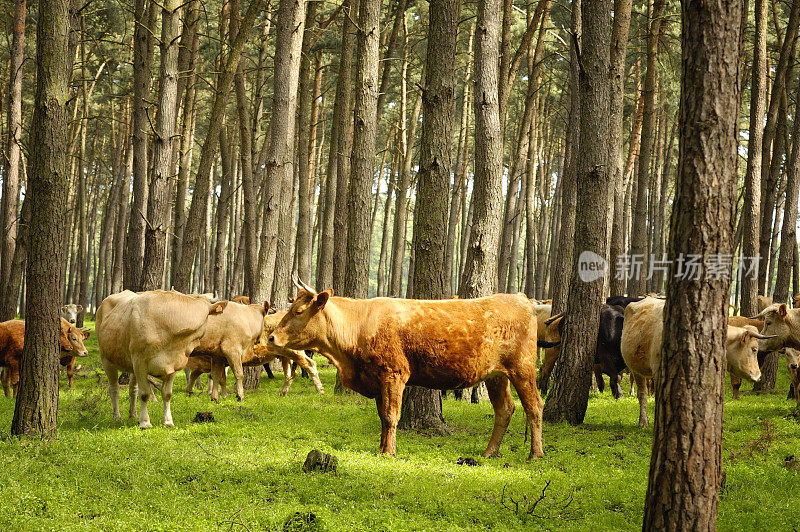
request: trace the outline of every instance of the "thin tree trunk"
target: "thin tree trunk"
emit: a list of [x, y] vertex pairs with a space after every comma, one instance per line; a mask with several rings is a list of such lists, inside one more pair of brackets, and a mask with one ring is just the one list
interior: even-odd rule
[[148, 118], [147, 101], [149, 100], [152, 81], [151, 63], [153, 54], [156, 14], [156, 3], [152, 0], [135, 0], [134, 13], [135, 24], [133, 49], [134, 81], [133, 111], [133, 201], [130, 211], [128, 232], [126, 238], [126, 246], [123, 283], [125, 288], [136, 291], [140, 290], [145, 247], [144, 243], [146, 222], [145, 218], [148, 201], [148, 132], [150, 128]]
[[[719, 491], [722, 474], [723, 382], [725, 367], [725, 337], [730, 275], [695, 279], [676, 276], [676, 263], [672, 261], [667, 286], [661, 361], [655, 379], [656, 400], [653, 445], [642, 530], [715, 530]], [[683, 19], [682, 44], [683, 69], [679, 134], [681, 155], [670, 234], [669, 256], [696, 253], [711, 257], [732, 253], [736, 196], [737, 121], [738, 117], [738, 41], [740, 21], [740, 3], [736, 0], [725, 2], [689, 1], [682, 4]]]
[[474, 211], [463, 272], [458, 295], [463, 298], [472, 298], [491, 294], [496, 291], [497, 273], [497, 255], [501, 226], [502, 135], [498, 93], [498, 68], [501, 6], [499, 0], [480, 0], [477, 9], [475, 56], [475, 87], [474, 102], [475, 124], [475, 168], [472, 200]]
[[658, 46], [664, 24], [662, 16], [665, 0], [654, 0], [648, 19], [647, 58], [643, 97], [643, 117], [637, 180], [637, 191], [632, 223], [637, 230], [631, 232], [631, 261], [641, 261], [642, 273], [637, 273], [634, 268], [628, 282], [627, 291], [632, 296], [646, 294], [646, 268], [649, 261], [647, 254], [647, 211], [648, 185], [650, 181], [652, 149], [656, 133], [656, 110], [657, 92]]
[[19, 210], [21, 137], [22, 129], [22, 90], [26, 12], [26, 0], [14, 0], [14, 5], [9, 70], [8, 120], [6, 150], [4, 157], [2, 199], [0, 206], [0, 231], [2, 235], [0, 243], [0, 293], [4, 293], [8, 290], [16, 290], [9, 283], [17, 232], [17, 219]]

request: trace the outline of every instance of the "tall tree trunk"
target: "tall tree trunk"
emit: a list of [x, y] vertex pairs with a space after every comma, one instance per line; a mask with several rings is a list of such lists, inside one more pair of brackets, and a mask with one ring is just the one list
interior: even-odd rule
[[2, 200], [0, 204], [0, 230], [2, 237], [0, 244], [0, 294], [16, 288], [9, 285], [9, 280], [16, 241], [20, 186], [20, 147], [22, 128], [22, 89], [26, 8], [26, 0], [15, 0], [13, 18], [9, 70], [8, 121], [6, 150], [4, 157]]
[[317, 2], [310, 2], [307, 9], [304, 35], [302, 45], [299, 79], [299, 96], [297, 116], [297, 166], [295, 170], [295, 178], [298, 184], [298, 218], [295, 248], [296, 252], [297, 273], [300, 278], [310, 280], [311, 265], [313, 192], [313, 159], [315, 146], [312, 137], [312, 128], [316, 120], [312, 118], [312, 109], [314, 97], [313, 83], [316, 79], [317, 72], [312, 70], [312, 42], [315, 36]]
[[578, 161], [578, 177], [582, 186], [581, 199], [577, 206], [575, 226], [575, 252], [580, 254], [571, 266], [572, 274], [565, 316], [562, 352], [570, 354], [561, 358], [555, 368], [554, 382], [544, 407], [543, 418], [550, 421], [566, 421], [574, 425], [583, 423], [592, 381], [592, 374], [604, 280], [602, 275], [592, 275], [594, 271], [582, 268], [587, 262], [595, 263], [606, 254], [606, 243], [609, 176], [609, 113], [611, 81], [609, 77], [611, 0], [584, 1], [581, 8], [582, 34], [579, 79], [581, 110]]
[[196, 174], [194, 191], [184, 231], [184, 239], [180, 262], [173, 276], [173, 283], [176, 290], [189, 292], [192, 269], [204, 230], [210, 187], [211, 168], [218, 144], [218, 138], [224, 114], [226, 102], [247, 36], [255, 21], [256, 14], [260, 12], [263, 0], [252, 0], [241, 22], [238, 34], [232, 44], [221, 72], [218, 86], [215, 92], [206, 135], [202, 146]]
[[150, 181], [148, 197], [147, 226], [145, 233], [145, 251], [140, 284], [140, 290], [154, 290], [162, 287], [165, 266], [167, 233], [169, 223], [170, 193], [172, 187], [173, 173], [172, 155], [174, 147], [177, 118], [178, 50], [179, 28], [180, 20], [178, 11], [181, 5], [180, 0], [164, 0], [161, 11], [162, 28], [160, 42], [160, 69], [159, 96], [155, 136], [153, 140], [153, 171]]
[[[291, 196], [285, 193], [287, 182], [291, 186], [294, 165], [295, 119], [301, 50], [305, 19], [305, 0], [281, 0], [277, 13], [275, 65], [272, 118], [270, 129], [271, 136], [267, 158], [264, 191], [265, 197], [263, 217], [264, 226], [261, 237], [259, 271], [261, 278], [256, 295], [256, 300], [265, 299], [266, 294], [275, 294], [275, 287], [266, 285], [272, 280], [271, 275], [279, 265], [277, 258], [281, 201], [288, 201]], [[288, 286], [280, 286], [279, 291], [288, 290]], [[275, 304], [285, 305], [285, 298]]]
[[[613, 201], [609, 261], [612, 266], [618, 264], [619, 259], [624, 253], [624, 232], [623, 221], [625, 188], [623, 150], [623, 137], [622, 133], [624, 120], [625, 72], [631, 20], [632, 0], [614, 0], [614, 20], [611, 41], [611, 81], [609, 141], [609, 160], [611, 179], [609, 200]], [[624, 279], [618, 279], [613, 274], [609, 280], [611, 295], [623, 295], [625, 290]]]
[[142, 266], [144, 259], [144, 243], [146, 222], [145, 218], [148, 201], [148, 140], [150, 127], [148, 117], [147, 103], [149, 99], [152, 82], [151, 62], [153, 53], [156, 15], [156, 3], [152, 0], [135, 0], [134, 13], [135, 24], [133, 49], [134, 81], [133, 110], [133, 201], [129, 218], [129, 226], [126, 238], [126, 247], [123, 283], [126, 289], [137, 291], [141, 289]]
[[37, 80], [31, 134], [32, 170], [28, 185], [31, 201], [30, 255], [27, 273], [26, 318], [25, 340], [21, 363], [19, 389], [11, 429], [13, 435], [37, 435], [43, 438], [54, 437], [57, 431], [58, 393], [59, 312], [62, 292], [61, 275], [64, 262], [64, 224], [68, 181], [68, 150], [67, 145], [68, 121], [67, 99], [72, 65], [69, 42], [71, 20], [68, 0], [40, 0], [38, 7], [36, 58]]
[[[747, 165], [745, 176], [745, 191], [742, 218], [742, 257], [756, 257], [759, 247], [759, 229], [761, 218], [761, 189], [763, 128], [767, 94], [767, 0], [755, 0], [754, 8], [755, 14], [755, 27], [752, 72]], [[754, 275], [743, 275], [741, 279], [741, 298], [740, 315], [753, 316], [759, 312], [757, 299], [758, 289], [757, 271]]]
[[647, 58], [643, 97], [643, 117], [637, 180], [637, 192], [632, 224], [634, 228], [639, 228], [631, 232], [631, 261], [641, 261], [642, 271], [632, 270], [627, 289], [630, 296], [642, 295], [646, 293], [646, 265], [650, 263], [647, 254], [647, 211], [648, 187], [651, 177], [651, 160], [656, 130], [656, 117], [658, 53], [658, 45], [664, 25], [662, 16], [665, 0], [654, 0], [648, 19]]
[[770, 94], [769, 107], [763, 133], [762, 146], [761, 187], [761, 218], [760, 222], [758, 290], [762, 294], [766, 294], [767, 281], [774, 211], [777, 200], [777, 185], [780, 167], [785, 147], [785, 136], [780, 133], [781, 124], [785, 124], [786, 92], [787, 79], [790, 79], [791, 65], [794, 59], [800, 21], [800, 0], [793, 0], [787, 26], [787, 31], [782, 45], [778, 63], [775, 69], [775, 75]]
[[501, 0], [480, 0], [477, 9], [475, 56], [475, 83], [474, 102], [475, 124], [475, 165], [472, 201], [474, 210], [464, 268], [458, 294], [463, 298], [472, 298], [488, 295], [495, 292], [497, 279], [497, 254], [500, 236], [502, 208], [502, 139], [498, 93], [498, 72]]
[[[792, 145], [791, 156], [786, 169], [786, 183], [785, 188], [786, 194], [780, 248], [777, 264], [777, 273], [773, 298], [773, 303], [786, 303], [789, 298], [789, 288], [795, 254], [797, 249], [796, 226], [798, 214], [798, 193], [800, 189], [800, 120], [795, 119], [792, 136]], [[795, 110], [800, 109], [800, 99], [795, 98], [796, 104]], [[796, 91], [797, 96], [800, 97], [800, 84], [798, 84]]]
[[344, 291], [344, 295], [359, 298], [367, 298], [369, 290], [370, 248], [371, 239], [370, 228], [371, 197], [374, 180], [375, 152], [375, 143], [377, 132], [377, 107], [381, 0], [360, 0], [355, 97], [355, 116], [353, 142], [352, 162], [347, 202], [347, 250]]
[[[668, 278], [660, 365], [654, 380], [656, 396], [654, 436], [642, 530], [716, 530], [718, 495], [722, 474], [723, 382], [725, 367], [725, 337], [730, 275], [694, 279], [677, 277], [677, 265], [673, 260]], [[732, 254], [736, 197], [737, 120], [738, 116], [738, 41], [740, 21], [740, 1], [712, 2], [689, 0], [683, 3], [682, 54], [683, 68], [679, 133], [680, 157], [673, 215], [671, 221], [669, 253], [672, 257], [698, 253], [704, 256]]]
[[565, 311], [571, 270], [567, 265], [573, 263], [574, 234], [577, 197], [577, 153], [580, 136], [579, 66], [576, 46], [578, 45], [581, 33], [581, 0], [572, 0], [571, 19], [573, 37], [570, 49], [569, 114], [563, 170], [559, 175], [561, 183], [561, 209], [558, 245], [555, 261], [560, 267], [551, 269], [551, 296], [553, 300], [553, 314]]
[[[445, 277], [445, 257], [448, 220], [448, 203], [450, 179], [454, 105], [456, 94], [455, 57], [457, 46], [457, 32], [462, 0], [432, 0], [430, 4], [425, 86], [422, 94], [424, 118], [421, 138], [417, 201], [426, 208], [417, 210], [414, 222], [415, 264], [413, 281], [415, 297], [421, 299], [444, 299], [449, 294], [449, 279]], [[403, 392], [401, 419], [397, 427], [445, 433], [449, 432], [441, 414], [441, 394], [439, 390], [408, 387]]]
[[341, 213], [333, 218], [335, 243], [333, 247], [332, 286], [339, 293], [343, 293], [345, 282], [345, 272], [347, 257], [347, 234], [348, 228], [347, 217], [340, 214], [347, 213], [349, 185], [351, 174], [351, 158], [353, 146], [353, 117], [351, 105], [353, 49], [356, 41], [356, 28], [353, 22], [359, 10], [358, 0], [345, 0], [343, 11], [345, 18], [343, 22], [343, 31], [335, 105], [337, 126], [336, 188], [335, 213]]

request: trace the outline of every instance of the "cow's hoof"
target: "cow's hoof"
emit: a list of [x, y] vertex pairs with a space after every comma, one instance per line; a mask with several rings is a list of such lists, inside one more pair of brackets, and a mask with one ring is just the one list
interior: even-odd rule
[[140, 423], [139, 426], [141, 430], [152, 428], [152, 426], [150, 422], [148, 421], [149, 422]]
[[540, 451], [532, 452], [529, 455], [527, 459], [529, 461], [536, 459], [539, 459], [543, 457], [543, 453], [540, 449]]
[[280, 397], [281, 395], [282, 397], [287, 395], [287, 391], [283, 390], [282, 389], [279, 393]]
[[164, 427], [168, 428], [172, 428], [174, 427], [174, 423], [170, 420], [170, 421], [167, 422], [166, 420], [164, 423]]
[[113, 422], [121, 422], [121, 417], [120, 415], [116, 415], [112, 417]]

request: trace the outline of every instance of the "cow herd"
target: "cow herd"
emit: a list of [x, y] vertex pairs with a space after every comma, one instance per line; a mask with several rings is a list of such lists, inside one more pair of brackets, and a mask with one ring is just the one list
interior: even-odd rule
[[[243, 367], [264, 365], [277, 358], [283, 363], [285, 379], [281, 394], [287, 394], [298, 365], [308, 373], [319, 393], [324, 393], [311, 352], [317, 352], [329, 359], [339, 372], [343, 386], [375, 400], [381, 422], [380, 452], [393, 455], [404, 387], [415, 386], [446, 390], [468, 388], [485, 381], [494, 414], [494, 426], [484, 456], [496, 454], [515, 410], [512, 385], [522, 405], [531, 435], [529, 458], [542, 457], [542, 401], [539, 390], [545, 392], [558, 356], [566, 315], [552, 315], [550, 302], [530, 300], [523, 295], [497, 294], [481, 298], [428, 301], [391, 298], [356, 299], [334, 296], [331, 289], [320, 292], [296, 279], [297, 294], [287, 311], [271, 312], [268, 304], [253, 304], [241, 295], [229, 301], [216, 301], [208, 294], [184, 294], [174, 291], [122, 292], [108, 297], [100, 304], [95, 317], [100, 359], [107, 378], [114, 420], [119, 420], [119, 373], [129, 374], [129, 418], [138, 418], [140, 428], [151, 427], [147, 404], [155, 398], [153, 387], [160, 388], [163, 404], [163, 425], [172, 426], [171, 402], [175, 376], [185, 369], [189, 394], [201, 373], [210, 373], [210, 394], [214, 401], [226, 393], [226, 367], [234, 373], [236, 399], [244, 399]], [[602, 393], [606, 374], [613, 397], [622, 397], [622, 373], [629, 370], [640, 404], [639, 424], [646, 427], [648, 384], [660, 367], [664, 300], [653, 296], [631, 298], [613, 295], [601, 308], [594, 362], [595, 379]], [[756, 383], [761, 377], [759, 353], [782, 350], [786, 357], [795, 399], [800, 407], [798, 378], [800, 359], [800, 309], [761, 300], [762, 311], [753, 318], [734, 316], [728, 319], [726, 344], [727, 365], [736, 398], [742, 378]], [[5, 393], [17, 392], [25, 322], [13, 320], [0, 324], [0, 362]], [[70, 304], [62, 309], [60, 363], [67, 367], [71, 387], [76, 357], [88, 354], [83, 341], [90, 333], [73, 325], [80, 308]], [[546, 349], [537, 380], [538, 348]]]

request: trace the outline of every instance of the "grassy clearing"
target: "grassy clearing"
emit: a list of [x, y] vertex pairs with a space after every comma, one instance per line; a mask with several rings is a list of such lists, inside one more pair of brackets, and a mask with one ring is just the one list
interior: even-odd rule
[[[238, 404], [232, 396], [214, 406], [206, 395], [186, 397], [184, 378], [179, 376], [172, 408], [176, 429], [161, 428], [161, 403], [150, 410], [155, 428], [141, 432], [134, 421], [112, 424], [110, 404], [100, 373], [94, 334], [88, 342], [90, 357], [70, 391], [62, 374], [59, 437], [49, 444], [9, 439], [7, 432], [13, 412], [13, 400], [0, 397], [0, 501], [0, 525], [3, 530], [247, 530], [517, 530], [534, 526], [560, 530], [604, 530], [640, 528], [653, 431], [636, 427], [638, 409], [634, 396], [614, 401], [608, 393], [591, 397], [585, 426], [544, 425], [545, 458], [528, 464], [522, 410], [519, 406], [498, 458], [480, 459], [492, 426], [491, 404], [474, 405], [445, 400], [443, 414], [455, 433], [445, 438], [400, 432], [396, 459], [377, 455], [380, 427], [374, 403], [359, 396], [333, 396], [334, 370], [323, 365], [321, 376], [329, 394], [319, 397], [307, 379], [297, 379], [287, 397], [278, 397], [282, 375], [271, 381], [263, 377], [261, 387]], [[720, 503], [720, 530], [788, 530], [800, 528], [800, 517], [795, 508], [800, 486], [800, 470], [785, 458], [800, 454], [800, 417], [785, 398], [788, 383], [782, 367], [778, 393], [762, 396], [746, 394], [735, 403], [727, 392], [723, 456], [726, 480]], [[338, 455], [339, 474], [302, 473], [301, 466], [308, 451], [315, 448]], [[213, 411], [216, 423], [196, 424], [191, 421], [197, 411]], [[456, 465], [458, 457], [476, 457], [479, 467]], [[289, 525], [285, 521], [296, 513], [315, 515], [313, 526], [298, 515]], [[127, 411], [127, 392], [121, 391], [121, 411]], [[544, 498], [527, 514], [545, 487]]]

